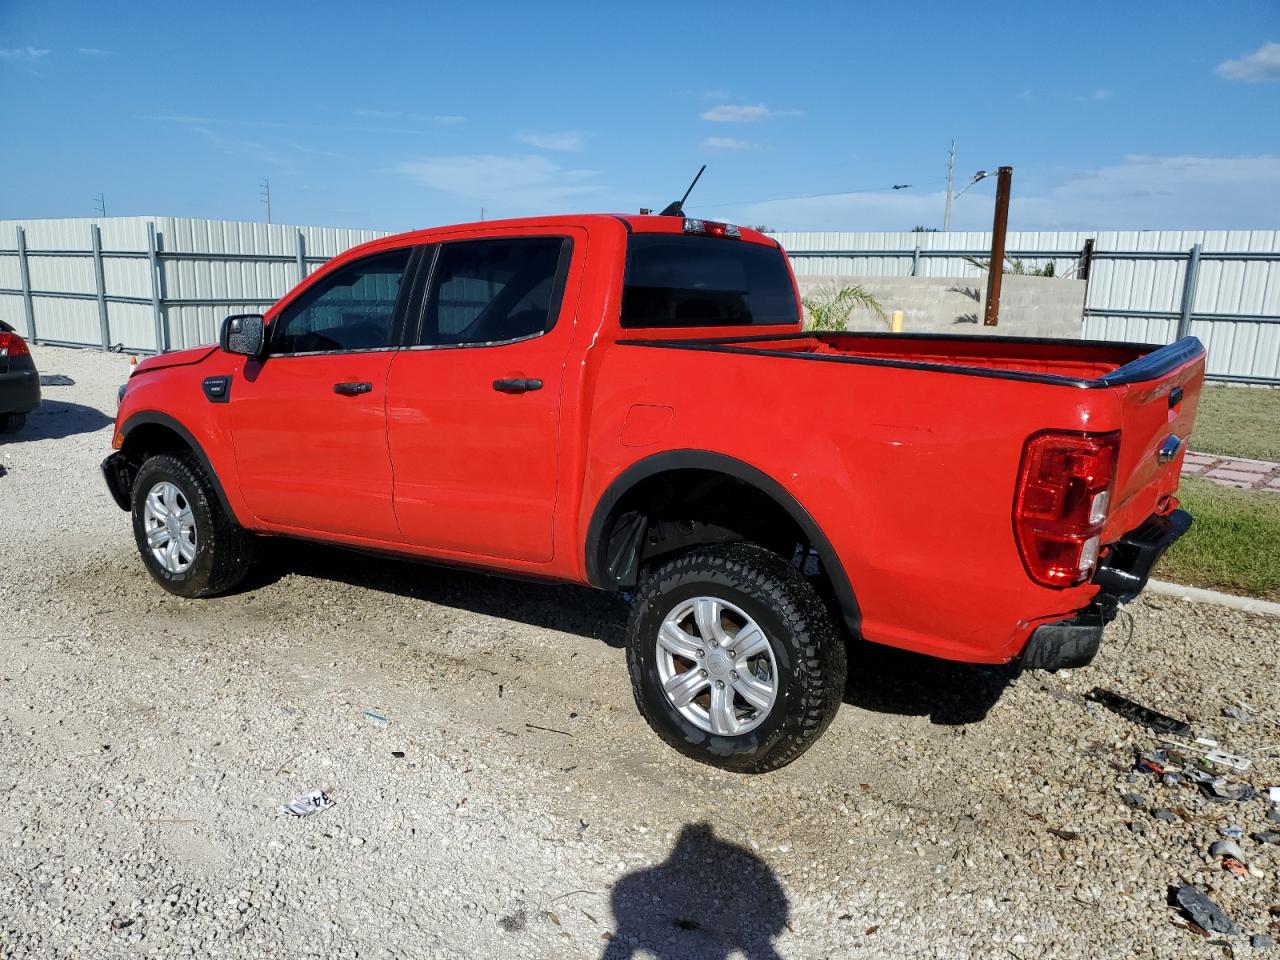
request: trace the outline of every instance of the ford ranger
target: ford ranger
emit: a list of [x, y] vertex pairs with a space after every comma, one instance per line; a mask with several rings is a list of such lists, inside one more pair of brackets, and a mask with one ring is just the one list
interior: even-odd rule
[[139, 363], [122, 391], [111, 454], [102, 466], [112, 496], [128, 512], [144, 566], [170, 593], [199, 598], [232, 589], [246, 574], [258, 536], [280, 536], [625, 592], [632, 598], [626, 653], [638, 709], [666, 743], [701, 761], [744, 772], [774, 770], [802, 754], [832, 721], [846, 685], [846, 642], [855, 638], [955, 660], [1051, 669], [1088, 664], [1118, 606], [1142, 590], [1154, 562], [1191, 522], [1174, 495], [1203, 380], [1204, 349], [1193, 337], [1166, 346], [979, 336], [807, 332], [788, 259], [773, 238], [745, 228], [691, 217], [585, 215], [488, 222], [418, 231], [368, 242], [327, 263], [262, 315], [227, 317], [218, 344], [156, 356]]

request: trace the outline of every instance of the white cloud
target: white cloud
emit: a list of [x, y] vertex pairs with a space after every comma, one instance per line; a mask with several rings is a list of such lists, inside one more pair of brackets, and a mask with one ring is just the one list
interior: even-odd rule
[[555, 132], [540, 132], [522, 131], [514, 135], [517, 140], [541, 149], [556, 151], [580, 151], [583, 147], [586, 136], [585, 132], [574, 130], [566, 130]]
[[462, 156], [439, 156], [401, 163], [392, 168], [394, 172], [410, 177], [425, 186], [464, 200], [484, 203], [500, 209], [549, 211], [604, 192], [605, 188], [594, 181], [599, 171], [565, 168], [544, 157], [535, 155], [466, 155]]
[[1280, 80], [1280, 43], [1268, 42], [1260, 46], [1257, 50], [1234, 59], [1229, 59], [1218, 65], [1214, 72], [1219, 76], [1229, 80], [1249, 82], [1261, 82], [1271, 80]]
[[[1247, 229], [1273, 226], [1271, 212], [1280, 208], [1280, 154], [1230, 157], [1132, 155], [1116, 163], [1084, 171], [1038, 189], [1021, 187], [1015, 175], [1010, 217], [1010, 230], [1173, 229]], [[868, 230], [908, 230], [915, 224], [940, 226], [944, 202], [944, 192], [917, 193], [908, 190], [861, 193], [769, 202], [735, 207], [732, 215], [736, 222], [762, 222], [777, 229]], [[952, 215], [952, 229], [990, 230], [992, 191], [978, 186], [956, 201]]]
[[1112, 91], [1104, 88], [1097, 88], [1089, 93], [1076, 96], [1075, 99], [1082, 102], [1097, 102], [1110, 99], [1113, 95]]
[[80, 56], [93, 57], [108, 56], [114, 52], [112, 51], [100, 48], [90, 47], [80, 47], [77, 51]]
[[442, 124], [457, 124], [466, 122], [466, 117], [459, 115], [426, 115], [398, 110], [390, 110], [370, 108], [359, 108], [353, 111], [354, 115], [367, 119], [386, 120], [421, 121]]
[[702, 119], [714, 122], [755, 122], [785, 116], [799, 115], [800, 111], [794, 110], [772, 110], [762, 103], [753, 105], [745, 104], [721, 104], [711, 108], [701, 114]]
[[755, 149], [757, 145], [749, 141], [726, 137], [708, 137], [701, 141], [701, 147], [709, 149], [719, 149], [741, 151]]
[[22, 64], [33, 64], [48, 56], [50, 50], [27, 46], [25, 47], [0, 49], [0, 60]]

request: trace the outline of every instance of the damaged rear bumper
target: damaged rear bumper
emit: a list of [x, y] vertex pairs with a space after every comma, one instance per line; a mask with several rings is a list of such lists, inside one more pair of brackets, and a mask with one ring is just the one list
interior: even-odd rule
[[1152, 568], [1167, 549], [1189, 529], [1193, 518], [1186, 511], [1176, 510], [1166, 515], [1153, 515], [1137, 528], [1119, 539], [1100, 562], [1092, 580], [1101, 589], [1088, 606], [1071, 617], [1039, 626], [1031, 635], [1021, 657], [1022, 668], [1053, 670], [1084, 666], [1092, 661], [1098, 650], [1104, 628], [1115, 618], [1119, 604], [1129, 602], [1145, 587]]

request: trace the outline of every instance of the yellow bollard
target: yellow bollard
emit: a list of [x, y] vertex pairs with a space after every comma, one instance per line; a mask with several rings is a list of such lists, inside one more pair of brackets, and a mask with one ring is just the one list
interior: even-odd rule
[[894, 310], [891, 315], [891, 332], [898, 333], [902, 332], [904, 313], [900, 310]]

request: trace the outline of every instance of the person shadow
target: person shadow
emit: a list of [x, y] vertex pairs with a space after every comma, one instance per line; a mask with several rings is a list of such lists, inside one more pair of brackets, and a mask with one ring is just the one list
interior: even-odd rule
[[773, 941], [788, 924], [789, 902], [778, 879], [769, 866], [749, 849], [716, 837], [709, 823], [685, 825], [665, 862], [625, 875], [615, 884], [610, 902], [616, 929], [600, 960], [629, 960], [643, 950], [665, 960], [721, 960], [738, 951], [749, 960], [778, 960]]

